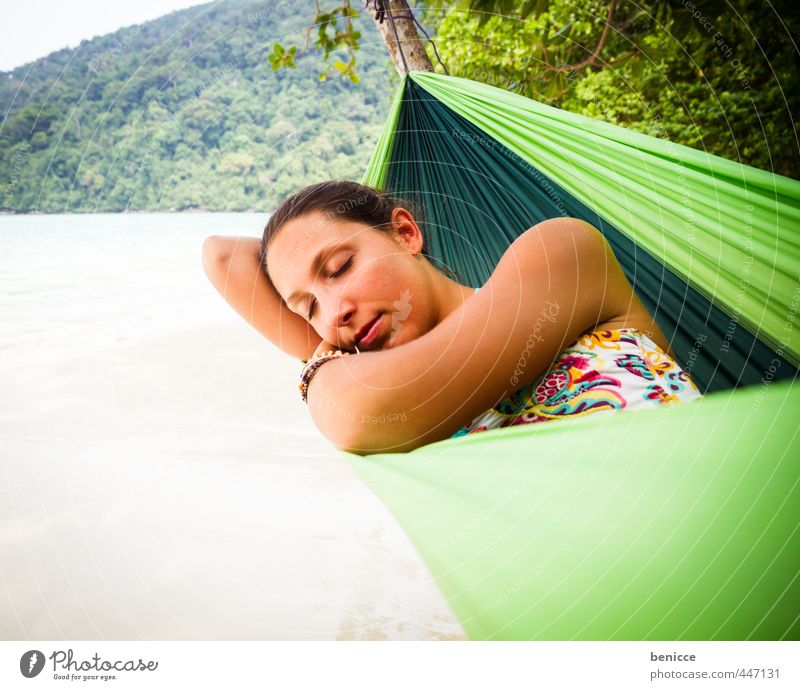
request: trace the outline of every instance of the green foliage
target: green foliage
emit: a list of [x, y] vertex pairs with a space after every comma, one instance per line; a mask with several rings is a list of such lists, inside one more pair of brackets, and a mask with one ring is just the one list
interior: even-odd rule
[[[316, 78], [327, 58], [315, 51], [276, 53], [273, 46], [276, 36], [289, 42], [302, 37], [310, 20], [284, 0], [265, 2], [230, 0], [224, 3], [196, 7], [86, 42], [75, 50], [63, 50], [0, 76], [0, 109], [9, 116], [0, 130], [0, 208], [42, 212], [205, 209], [214, 210], [268, 210], [299, 187], [323, 179], [360, 176], [376, 143], [393, 95], [389, 58], [379, 41], [362, 48], [360, 63], [372, 76], [355, 86], [349, 52], [338, 47], [329, 54], [335, 65], [324, 83]], [[370, 16], [356, 17], [354, 27], [373, 31]], [[276, 54], [283, 62], [274, 70]], [[285, 69], [291, 59], [296, 69]]]
[[[323, 54], [323, 58], [326, 62], [333, 53], [340, 49], [346, 50], [349, 58], [347, 63], [337, 60], [325, 70], [318, 74], [319, 81], [327, 81], [331, 69], [335, 69], [341, 74], [357, 84], [360, 80], [355, 71], [356, 59], [355, 53], [360, 46], [361, 33], [355, 29], [355, 18], [360, 15], [351, 5], [350, 0], [340, 0], [338, 5], [324, 10], [316, 2], [316, 14], [306, 33], [306, 51], [312, 42], [311, 36], [316, 28], [316, 35], [313, 41], [314, 47]], [[293, 59], [298, 48], [295, 44], [287, 51], [281, 44], [276, 43], [273, 48], [277, 57], [273, 69], [279, 66], [294, 67]], [[289, 59], [281, 59], [287, 53], [292, 54]]]
[[291, 46], [289, 50], [285, 50], [281, 44], [277, 43], [273, 46], [273, 53], [268, 57], [274, 71], [284, 67], [291, 68], [297, 66], [294, 59], [297, 50], [297, 46]]
[[[593, 61], [609, 11], [609, 3], [601, 0], [550, 0], [541, 7], [520, 1], [464, 0], [451, 8], [439, 27], [436, 43], [450, 73], [505, 88], [570, 111], [594, 117], [792, 177], [800, 177], [796, 132], [800, 110], [800, 58], [788, 34], [800, 36], [800, 23], [792, 0], [775, 0], [769, 12], [758, 0], [702, 1], [662, 0], [618, 5], [598, 58]], [[507, 16], [478, 14], [471, 10], [496, 8], [508, 6]]]
[[526, 0], [521, 3], [516, 0], [470, 0], [467, 4], [468, 8], [473, 12], [479, 12], [479, 23], [482, 27], [493, 15], [509, 16], [513, 14], [521, 19], [525, 19], [532, 14], [535, 17], [548, 10], [549, 4], [549, 0]]

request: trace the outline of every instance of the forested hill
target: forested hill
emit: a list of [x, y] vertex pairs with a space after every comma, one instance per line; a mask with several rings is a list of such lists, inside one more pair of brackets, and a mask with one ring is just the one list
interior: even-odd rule
[[385, 48], [367, 15], [361, 17], [362, 46], [358, 53], [359, 85], [337, 75], [320, 82], [318, 75], [327, 64], [311, 48], [298, 60], [298, 68], [273, 71], [268, 58], [274, 43], [305, 45], [305, 26], [314, 14], [304, 3], [229, 1], [198, 6], [84, 42], [78, 48], [63, 50], [9, 72], [0, 72], [0, 114], [6, 115], [0, 134], [0, 160], [2, 171], [0, 209], [13, 211], [76, 212], [138, 210], [268, 210], [289, 193], [307, 183], [333, 177], [358, 178], [365, 167], [389, 107], [396, 80]]

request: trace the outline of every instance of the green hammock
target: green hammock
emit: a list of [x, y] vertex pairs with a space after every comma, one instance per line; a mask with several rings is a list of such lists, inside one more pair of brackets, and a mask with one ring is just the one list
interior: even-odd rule
[[565, 214], [588, 220], [605, 234], [639, 297], [657, 318], [679, 360], [706, 393], [705, 399], [685, 406], [490, 431], [433, 444], [410, 453], [348, 457], [359, 474], [392, 510], [422, 555], [469, 636], [476, 639], [800, 639], [800, 441], [797, 434], [800, 387], [793, 384], [800, 361], [800, 182], [548, 106], [499, 89], [460, 78], [413, 72], [404, 78], [363, 181], [411, 199], [422, 211], [430, 255], [475, 287], [483, 284], [512, 240], [540, 220]]

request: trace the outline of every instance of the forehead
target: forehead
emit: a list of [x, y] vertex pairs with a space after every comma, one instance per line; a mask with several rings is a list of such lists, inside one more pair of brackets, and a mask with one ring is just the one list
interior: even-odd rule
[[313, 271], [313, 262], [316, 255], [323, 249], [323, 259], [340, 247], [363, 243], [369, 241], [370, 227], [349, 221], [337, 221], [320, 212], [313, 212], [288, 221], [278, 231], [269, 246], [267, 254], [267, 268], [273, 284], [284, 299], [294, 291], [304, 289]]

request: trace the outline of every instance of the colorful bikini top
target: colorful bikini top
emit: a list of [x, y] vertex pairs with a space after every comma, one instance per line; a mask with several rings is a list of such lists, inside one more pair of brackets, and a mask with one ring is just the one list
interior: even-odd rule
[[587, 331], [571, 346], [560, 353], [546, 372], [532, 383], [521, 388], [456, 432], [455, 437], [496, 428], [547, 421], [690, 401], [702, 397], [689, 373], [638, 328]]

